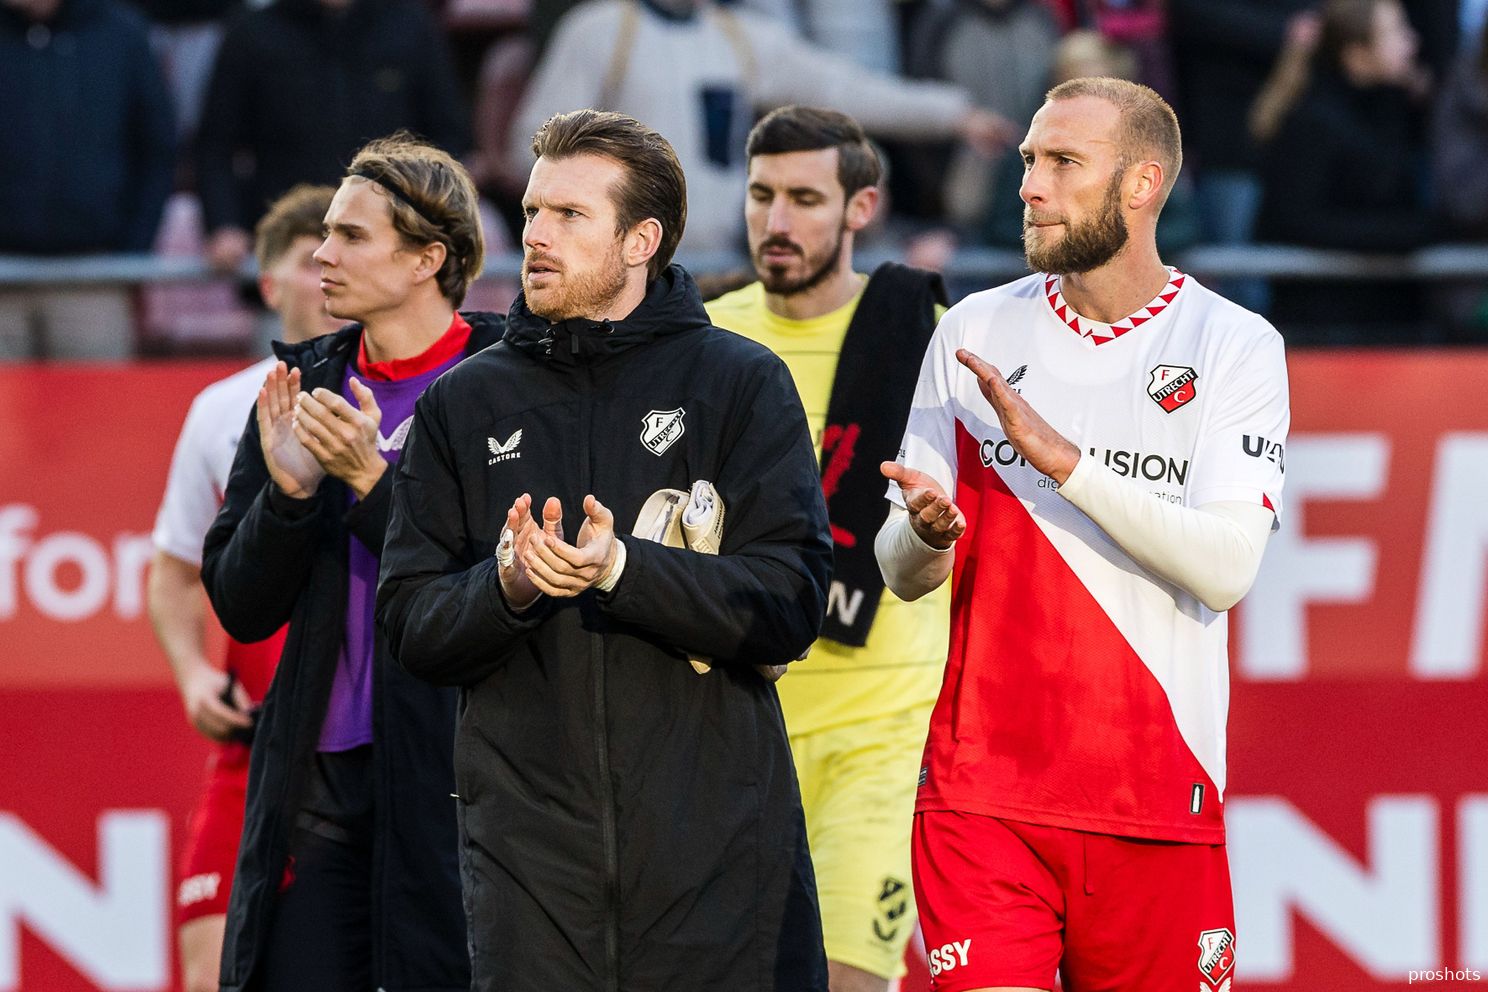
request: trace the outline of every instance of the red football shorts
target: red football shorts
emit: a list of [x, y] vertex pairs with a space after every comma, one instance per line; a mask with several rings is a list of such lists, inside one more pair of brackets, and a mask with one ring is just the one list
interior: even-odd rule
[[1054, 989], [1057, 970], [1066, 992], [1229, 992], [1235, 959], [1233, 906], [1225, 846], [1134, 839], [1009, 821], [994, 817], [950, 811], [916, 813], [912, 840], [913, 878], [935, 992], [955, 992], [1001, 986]]
[[203, 916], [225, 914], [243, 825], [250, 749], [242, 743], [229, 743], [218, 746], [209, 759], [206, 785], [188, 821], [185, 841], [180, 856], [175, 918], [177, 927]]

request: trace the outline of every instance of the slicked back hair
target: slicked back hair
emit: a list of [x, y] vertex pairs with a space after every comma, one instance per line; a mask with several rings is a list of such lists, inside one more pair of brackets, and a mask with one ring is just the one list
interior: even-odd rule
[[836, 148], [838, 152], [838, 177], [846, 198], [851, 198], [858, 190], [879, 185], [883, 175], [882, 161], [860, 125], [849, 115], [829, 109], [805, 106], [785, 106], [772, 111], [759, 121], [749, 134], [746, 148], [748, 160], [757, 156]]
[[585, 109], [552, 116], [533, 137], [532, 150], [537, 157], [557, 160], [588, 154], [610, 159], [623, 167], [624, 179], [609, 192], [617, 212], [617, 235], [627, 232], [646, 219], [654, 219], [661, 225], [661, 238], [657, 249], [648, 263], [648, 280], [657, 278], [671, 262], [685, 228], [687, 208], [686, 181], [673, 147], [662, 135], [631, 117], [608, 111]]
[[370, 142], [357, 153], [347, 171], [347, 179], [355, 177], [379, 184], [389, 207], [391, 222], [407, 248], [419, 248], [437, 242], [445, 246], [446, 258], [435, 278], [442, 295], [458, 308], [470, 285], [483, 270], [485, 246], [480, 223], [478, 193], [466, 169], [446, 152], [403, 131]]
[[1155, 159], [1162, 167], [1164, 175], [1158, 207], [1164, 205], [1182, 166], [1181, 132], [1176, 115], [1167, 102], [1151, 88], [1131, 81], [1109, 77], [1080, 77], [1061, 84], [1047, 92], [1046, 102], [1054, 102], [1088, 96], [1106, 100], [1115, 106], [1119, 114], [1118, 143], [1118, 163], [1122, 170], [1138, 162]]

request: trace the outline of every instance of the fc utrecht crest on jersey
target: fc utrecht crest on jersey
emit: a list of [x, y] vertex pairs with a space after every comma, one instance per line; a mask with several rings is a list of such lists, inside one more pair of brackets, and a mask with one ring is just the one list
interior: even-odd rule
[[1152, 399], [1156, 402], [1167, 412], [1172, 413], [1193, 399], [1196, 394], [1196, 372], [1193, 368], [1173, 365], [1160, 365], [1151, 370], [1149, 383], [1147, 390]]
[[658, 457], [686, 432], [683, 420], [686, 411], [679, 408], [667, 411], [650, 411], [643, 419], [643, 428], [640, 438], [647, 450]]
[[1234, 965], [1234, 935], [1227, 927], [1202, 931], [1197, 942], [1201, 952], [1197, 964], [1198, 968], [1210, 985], [1217, 987]]

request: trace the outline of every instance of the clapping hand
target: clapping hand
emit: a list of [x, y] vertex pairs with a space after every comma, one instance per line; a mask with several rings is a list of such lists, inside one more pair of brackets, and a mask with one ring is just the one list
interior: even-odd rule
[[282, 360], [269, 373], [257, 398], [256, 413], [263, 456], [272, 481], [283, 492], [292, 498], [307, 499], [314, 495], [327, 472], [297, 436], [294, 424], [296, 400], [300, 392], [300, 369], [289, 370]]
[[1018, 453], [1035, 469], [1061, 485], [1066, 481], [1081, 456], [1079, 449], [1047, 423], [1020, 394], [1012, 389], [997, 368], [966, 349], [956, 351], [957, 360], [977, 376], [980, 391], [992, 407], [1006, 436]]
[[[614, 565], [617, 549], [613, 513], [591, 494], [584, 499], [585, 520], [579, 531], [576, 545], [563, 541], [561, 529], [561, 505], [555, 496], [545, 502], [543, 514], [545, 524], [543, 533], [527, 543], [524, 556], [527, 577], [539, 591], [555, 597], [574, 597], [603, 580]], [[550, 521], [560, 525], [556, 533], [547, 526]]]
[[951, 547], [965, 532], [967, 525], [965, 516], [935, 481], [927, 474], [892, 461], [884, 461], [880, 467], [881, 473], [887, 478], [899, 484], [912, 528], [926, 545], [941, 550]]
[[295, 436], [325, 472], [347, 483], [358, 499], [364, 499], [388, 467], [378, 449], [377, 441], [382, 415], [372, 391], [353, 376], [348, 382], [359, 404], [355, 408], [341, 395], [324, 388], [297, 395], [293, 424]]
[[531, 515], [532, 496], [523, 492], [507, 511], [506, 523], [496, 554], [502, 594], [513, 610], [521, 611], [530, 607], [542, 593], [527, 575], [526, 549], [535, 536], [546, 531], [562, 540], [561, 515], [557, 510], [557, 500], [549, 500], [554, 506], [553, 520], [544, 520], [541, 527]]

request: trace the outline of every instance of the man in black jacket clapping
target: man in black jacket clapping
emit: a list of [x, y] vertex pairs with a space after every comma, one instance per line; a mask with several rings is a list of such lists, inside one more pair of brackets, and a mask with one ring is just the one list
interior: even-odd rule
[[451, 758], [456, 694], [413, 680], [393, 664], [373, 624], [373, 597], [388, 519], [392, 474], [411, 426], [414, 399], [439, 375], [500, 337], [500, 316], [456, 311], [485, 256], [473, 182], [450, 155], [403, 135], [367, 144], [355, 157], [324, 218], [325, 240], [315, 253], [329, 314], [358, 322], [298, 345], [281, 346], [235, 457], [222, 509], [206, 538], [202, 577], [220, 621], [240, 641], [260, 640], [289, 623], [283, 654], [259, 716], [253, 742], [243, 838], [228, 911], [221, 977], [222, 991], [268, 990], [465, 992], [469, 977], [457, 861]]
[[[832, 548], [812, 444], [799, 399], [783, 362], [759, 345], [711, 326], [689, 274], [669, 262], [685, 220], [685, 182], [670, 144], [629, 117], [586, 110], [554, 117], [537, 133], [525, 209], [523, 292], [511, 309], [504, 340], [443, 377], [419, 402], [409, 446], [398, 470], [379, 594], [378, 619], [398, 662], [417, 677], [464, 689], [455, 759], [466, 904], [470, 913], [473, 988], [506, 992], [690, 989], [826, 991], [826, 965], [799, 795], [774, 685], [760, 671], [795, 660], [814, 640], [823, 616]], [[703, 513], [705, 491], [723, 520], [716, 554], [664, 545], [633, 525], [653, 495], [673, 491], [675, 511]]]

